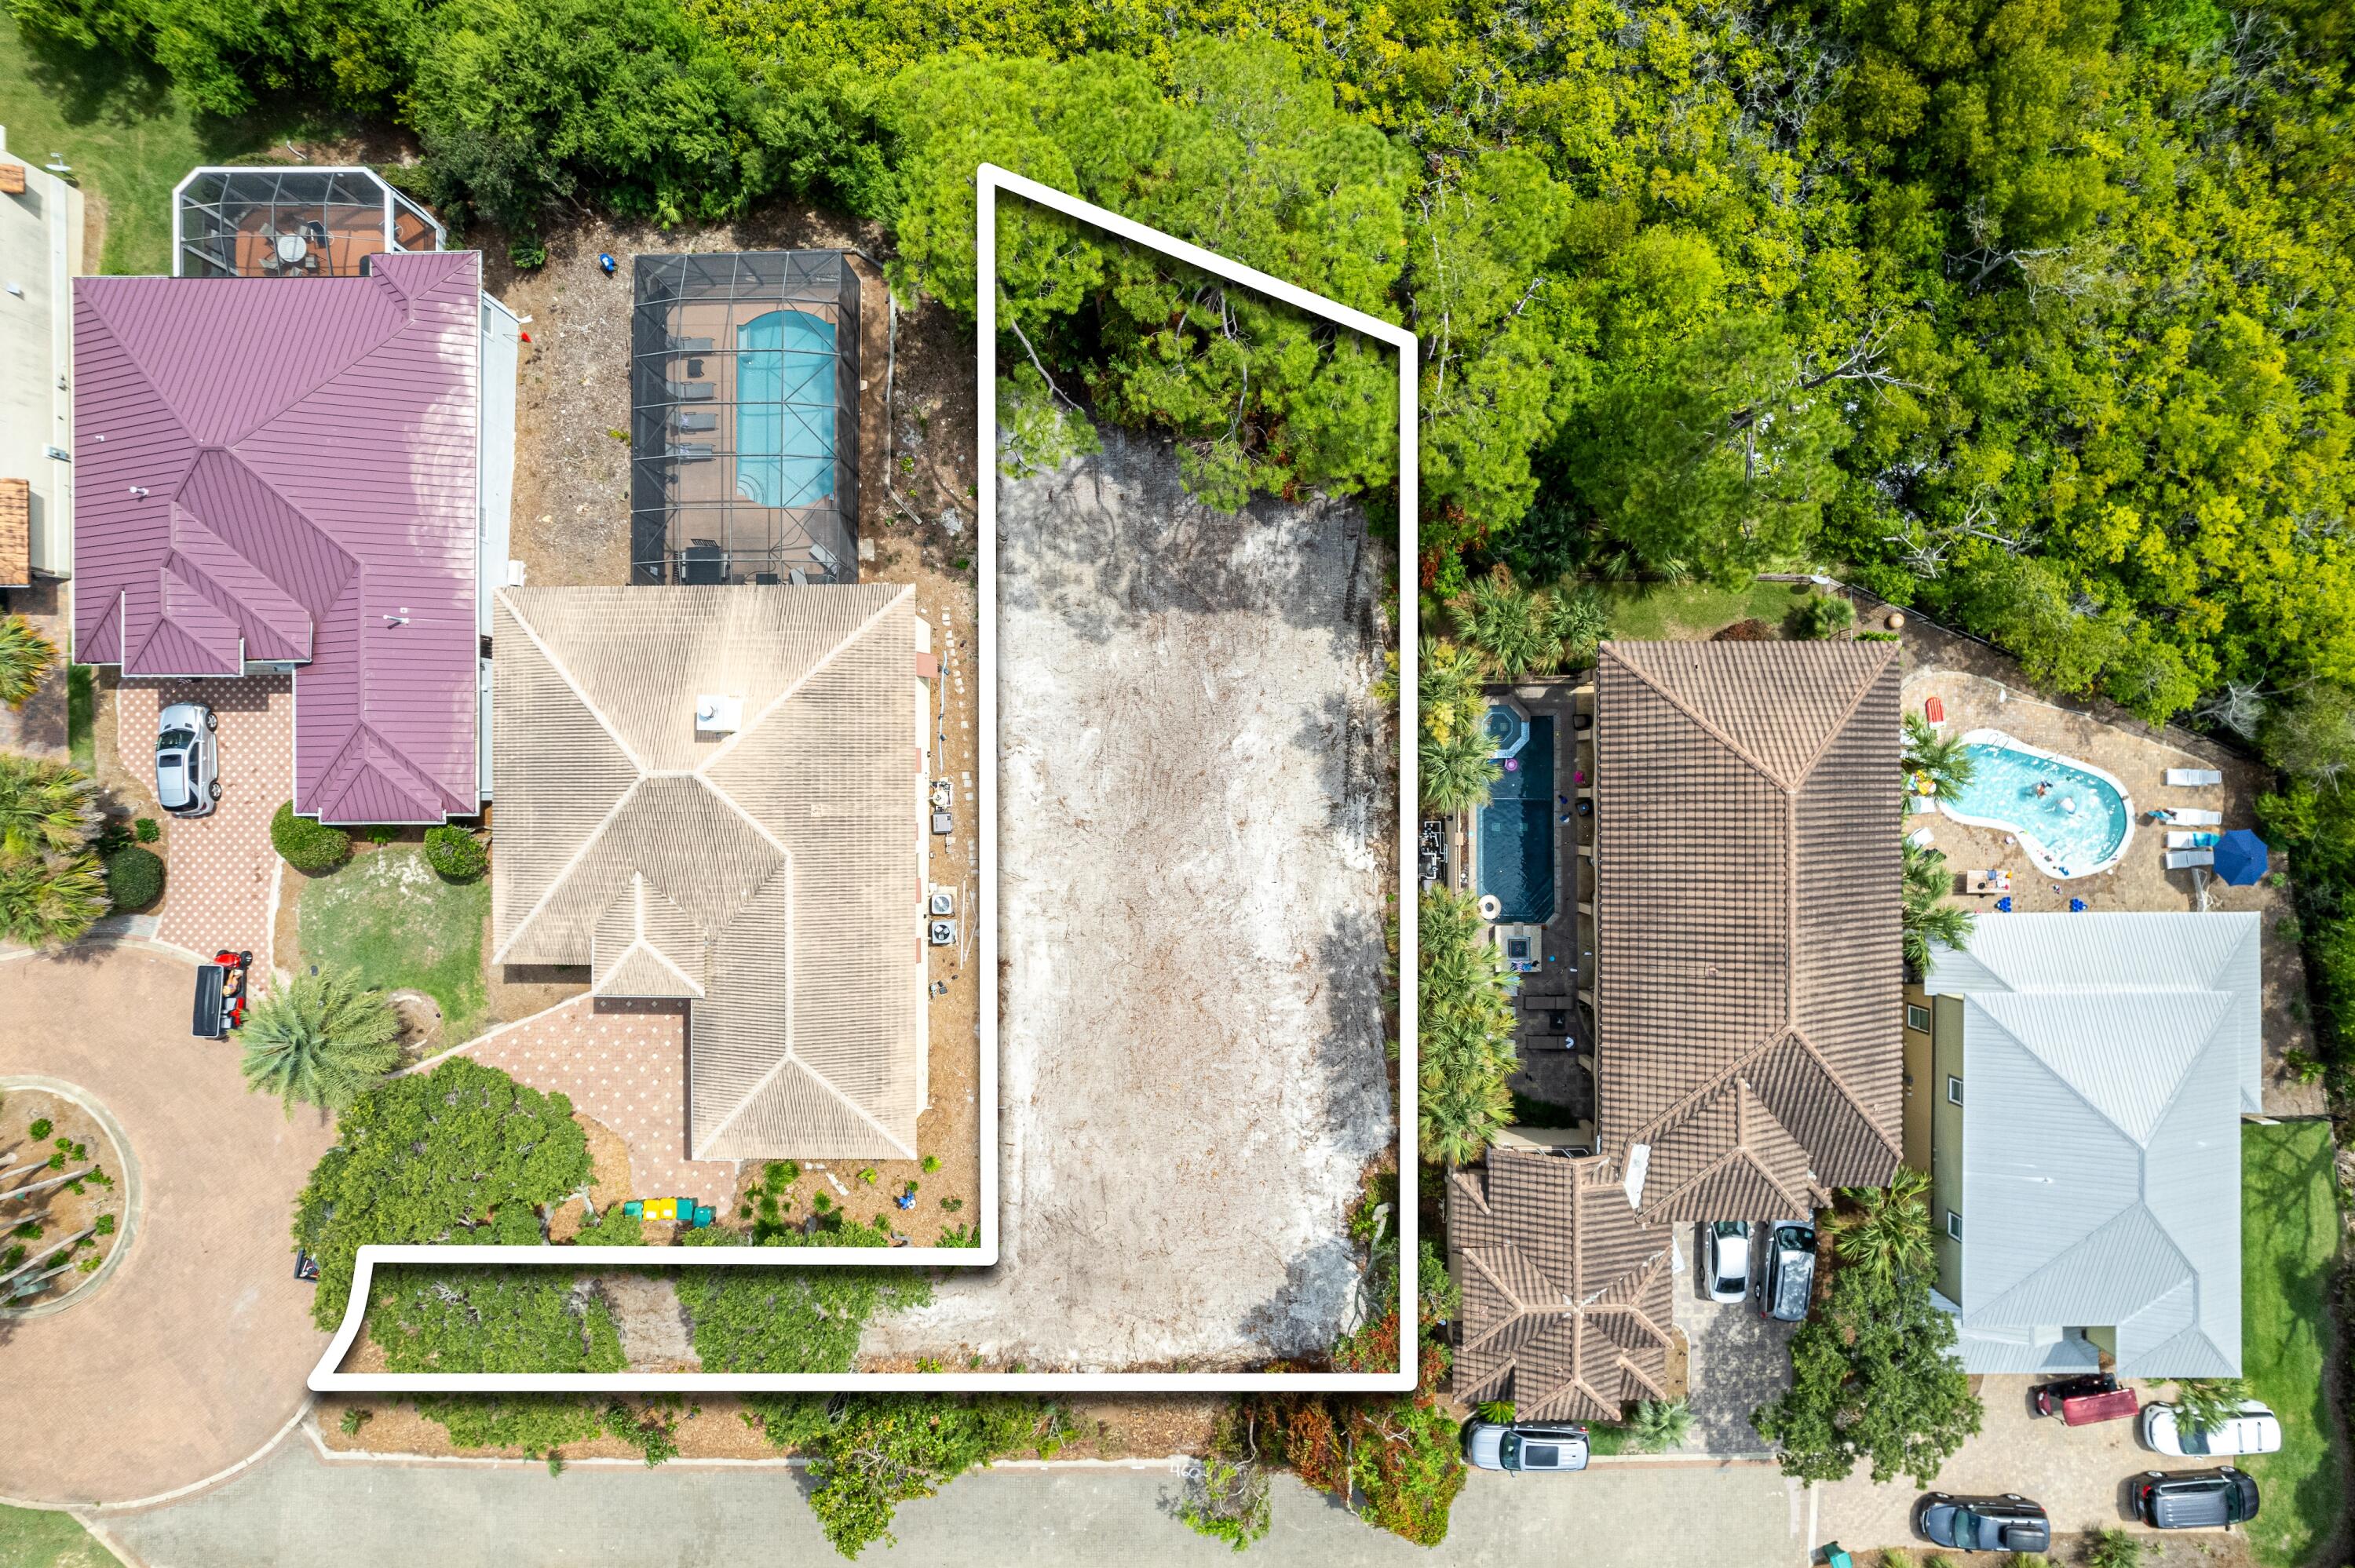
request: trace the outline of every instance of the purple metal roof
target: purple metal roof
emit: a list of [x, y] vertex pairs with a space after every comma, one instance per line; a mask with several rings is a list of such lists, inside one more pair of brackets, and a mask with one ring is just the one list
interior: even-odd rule
[[480, 276], [476, 253], [379, 254], [366, 279], [85, 278], [75, 281], [76, 661], [120, 664], [126, 675], [237, 675], [245, 661], [297, 661], [294, 808], [330, 822], [436, 821], [477, 812], [475, 551]]

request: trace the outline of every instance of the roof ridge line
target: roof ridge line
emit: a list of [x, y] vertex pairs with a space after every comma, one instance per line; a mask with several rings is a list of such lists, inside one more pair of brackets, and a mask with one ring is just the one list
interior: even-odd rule
[[1725, 747], [1728, 752], [1749, 766], [1775, 789], [1788, 794], [1796, 792], [1796, 785], [1785, 784], [1772, 768], [1717, 725], [1693, 709], [1679, 694], [1668, 689], [1638, 666], [1618, 657], [1612, 644], [1603, 643], [1600, 652], [1608, 652], [1621, 667]]
[[826, 668], [850, 646], [858, 641], [900, 602], [913, 599], [913, 585], [894, 585], [901, 590], [894, 594], [765, 705], [749, 724], [743, 725], [698, 763], [694, 770], [699, 777], [729, 757], [743, 740], [757, 730], [815, 676]]
[[1902, 1155], [1902, 1126], [1899, 1137], [1892, 1139], [1889, 1130], [1864, 1111], [1862, 1099], [1851, 1087], [1845, 1076], [1814, 1044], [1805, 1028], [1794, 1022], [1787, 1033], [1839, 1091], [1841, 1097], [1858, 1108], [1860, 1119], [1879, 1136], [1884, 1145]]
[[495, 602], [504, 602], [517, 626], [580, 701], [584, 709], [602, 727], [642, 779], [653, 770], [623, 736], [617, 728], [584, 689], [579, 678], [554, 652], [511, 596], [514, 591], [512, 585], [494, 590]]
[[501, 962], [544, 910], [556, 890], [564, 885], [579, 867], [591, 847], [595, 844], [621, 810], [634, 795], [644, 781], [642, 775], [618, 795], [605, 814], [543, 890], [528, 910], [520, 917], [506, 941], [500, 944], [492, 956], [491, 963]]
[[[1996, 1298], [1973, 1312], [1966, 1310], [1963, 1319], [1966, 1324], [1980, 1315], [1992, 1310], [2069, 1261], [2091, 1241], [2137, 1213], [2149, 1221], [2187, 1271], [2187, 1277], [2196, 1278], [2198, 1272], [2138, 1194], [2026, 1275], [2004, 1288]], [[1997, 1323], [1994, 1327], [2013, 1326], [2007, 1323]]]
[[[2058, 1083], [2085, 1108], [2122, 1136], [2147, 1159], [2148, 1153], [2147, 1139], [2126, 1128], [2110, 1111], [2096, 1103], [2035, 1049], [1983, 1006], [1978, 1007], [1983, 1017], [2042, 1072]], [[2191, 1075], [2190, 1069], [2216, 1039], [2217, 1029], [2211, 1029], [2188, 1063], [2154, 1117], [2154, 1127], [2176, 1103]], [[1976, 1006], [1977, 1000], [1976, 993], [1964, 993], [1964, 1001]], [[2238, 1097], [2239, 1073], [2235, 1064], [2233, 1094]], [[2218, 1029], [2230, 1018], [2228, 1013], [2220, 1017]], [[2004, 991], [2000, 995], [2036, 994]]]

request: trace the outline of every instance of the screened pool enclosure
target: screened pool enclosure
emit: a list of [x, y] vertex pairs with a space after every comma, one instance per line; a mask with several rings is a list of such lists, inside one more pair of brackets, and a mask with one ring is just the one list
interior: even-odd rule
[[257, 166], [199, 166], [175, 189], [173, 275], [180, 277], [358, 277], [367, 256], [391, 251], [430, 251], [443, 249], [444, 232], [438, 221], [368, 167]]
[[632, 344], [632, 580], [642, 585], [855, 581], [858, 412], [858, 281], [844, 251], [643, 255], [635, 259]]

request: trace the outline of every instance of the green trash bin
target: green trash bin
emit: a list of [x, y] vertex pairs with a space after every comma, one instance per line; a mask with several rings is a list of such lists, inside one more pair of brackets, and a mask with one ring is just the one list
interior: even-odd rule
[[1828, 1544], [1825, 1549], [1826, 1568], [1853, 1568], [1851, 1555], [1836, 1542]]

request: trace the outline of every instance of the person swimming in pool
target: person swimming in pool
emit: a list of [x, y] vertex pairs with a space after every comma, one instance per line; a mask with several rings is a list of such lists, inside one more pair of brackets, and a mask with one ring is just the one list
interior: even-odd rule
[[2049, 781], [2039, 781], [2034, 788], [2034, 793], [2037, 798], [2041, 799], [2049, 795], [2051, 787]]

